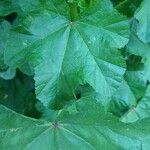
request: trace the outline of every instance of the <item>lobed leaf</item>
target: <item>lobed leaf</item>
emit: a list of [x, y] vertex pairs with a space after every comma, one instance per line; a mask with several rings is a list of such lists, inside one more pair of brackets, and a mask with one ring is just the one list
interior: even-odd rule
[[[110, 2], [105, 0], [100, 1], [95, 4], [98, 4], [95, 10], [92, 6], [89, 10], [90, 11], [79, 14], [79, 18], [74, 22], [70, 21], [68, 4], [64, 0], [54, 1], [43, 1], [42, 4], [39, 0], [35, 3], [38, 7], [29, 8], [29, 4], [32, 2], [26, 1], [19, 7], [26, 12], [28, 12], [27, 16], [24, 12], [20, 19], [21, 28], [25, 28], [27, 32], [23, 33], [18, 27], [13, 31], [10, 34], [6, 48], [6, 63], [14, 67], [22, 67], [25, 63], [29, 64], [34, 68], [35, 72], [36, 90], [37, 98], [42, 101], [44, 105], [49, 105], [49, 102], [53, 100], [63, 99], [70, 99], [74, 94], [76, 87], [88, 83], [98, 92], [110, 97], [119, 85], [125, 70], [125, 63], [117, 48], [123, 48], [128, 41], [129, 27], [127, 18], [119, 14], [116, 10], [109, 6]], [[25, 8], [23, 7], [27, 2], [29, 3]]]
[[[149, 120], [144, 120], [141, 122], [130, 124], [125, 124], [120, 122], [115, 118], [111, 115], [104, 112], [100, 106], [89, 99], [84, 99], [84, 101], [79, 101], [75, 104], [78, 111], [73, 113], [69, 111], [65, 111], [61, 113], [57, 120], [51, 123], [51, 122], [40, 121], [25, 117], [15, 113], [8, 109], [0, 105], [0, 122], [1, 120], [0, 129], [0, 136], [2, 140], [0, 142], [0, 148], [6, 150], [10, 148], [15, 150], [26, 149], [37, 149], [43, 150], [52, 149], [68, 149], [68, 148], [73, 150], [78, 148], [90, 150], [99, 148], [115, 150], [118, 149], [126, 149], [124, 150], [133, 149], [142, 149], [149, 150], [149, 135], [150, 131], [149, 126]], [[85, 109], [82, 108], [86, 105]]]

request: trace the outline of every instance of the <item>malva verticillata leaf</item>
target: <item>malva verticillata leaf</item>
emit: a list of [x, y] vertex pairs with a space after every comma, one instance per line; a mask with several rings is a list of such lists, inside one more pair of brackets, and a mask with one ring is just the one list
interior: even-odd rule
[[[74, 150], [78, 149], [85, 150], [150, 150], [150, 113], [149, 109], [150, 91], [150, 51], [149, 22], [150, 18], [149, 13], [149, 0], [64, 0], [1, 0], [0, 3], [0, 150]], [[35, 119], [26, 116], [34, 117]]]
[[131, 71], [126, 71], [123, 82], [121, 84], [118, 89], [112, 97], [110, 105], [110, 111], [114, 112], [115, 114], [120, 116], [124, 114], [127, 111], [131, 109], [137, 105], [137, 103], [145, 94], [147, 86], [147, 78], [145, 74], [146, 71], [144, 70], [129, 70]]
[[15, 68], [12, 67], [12, 68], [5, 64], [4, 55], [5, 51], [6, 43], [8, 36], [8, 31], [11, 27], [9, 23], [6, 21], [4, 21], [0, 23], [0, 35], [3, 35], [1, 36], [0, 37], [0, 77], [6, 79], [6, 80], [14, 78], [15, 74]]
[[150, 112], [149, 110], [150, 106], [150, 100], [149, 102], [150, 96], [150, 85], [149, 87], [148, 85], [147, 90], [145, 94], [142, 99], [141, 99], [137, 105], [138, 106], [132, 107], [132, 108], [128, 110], [128, 112], [123, 115], [121, 119], [123, 122], [134, 122], [140, 119], [147, 118], [149, 118]]
[[144, 80], [147, 81], [145, 80], [150, 80], [150, 69], [149, 71], [150, 63], [150, 47], [148, 43], [146, 44], [139, 40], [139, 38], [133, 33], [132, 35], [131, 33], [131, 37], [129, 41], [129, 42], [126, 47], [127, 47], [126, 50], [131, 54], [133, 54], [141, 57], [144, 65], [143, 69], [140, 69], [138, 72], [140, 71], [142, 73], [140, 78], [144, 81]]
[[150, 42], [150, 11], [149, 7], [150, 5], [150, 1], [148, 0], [143, 0], [143, 1], [141, 5], [135, 14], [135, 18], [139, 21], [139, 24], [137, 32], [138, 37], [145, 43], [146, 43]]
[[71, 7], [63, 0], [53, 0], [41, 2], [42, 1], [36, 1], [32, 8], [31, 2], [27, 0], [23, 2], [16, 4], [19, 11], [21, 10], [22, 12], [19, 17], [19, 24], [13, 27], [10, 33], [7, 44], [5, 53], [6, 55], [5, 62], [10, 66], [21, 67], [28, 62], [35, 70], [36, 93], [38, 99], [42, 101], [44, 105], [48, 105], [51, 100], [57, 100], [70, 99], [74, 94], [75, 89], [79, 86], [87, 83], [93, 87], [99, 93], [110, 97], [118, 87], [122, 79], [125, 72], [125, 62], [117, 48], [123, 48], [128, 41], [129, 31], [129, 27], [127, 18], [119, 14], [112, 6], [109, 0], [94, 1], [91, 7], [78, 15], [73, 22], [70, 16]]
[[[129, 56], [127, 62], [127, 69], [125, 74], [124, 77], [125, 82], [122, 82], [122, 83], [115, 94], [113, 95], [112, 102], [110, 105], [110, 110], [111, 110], [116, 114], [120, 116], [124, 114], [126, 111], [132, 114], [135, 113], [134, 108], [138, 106], [140, 104], [139, 100], [140, 101], [142, 102], [144, 98], [146, 93], [146, 89], [148, 85], [148, 82], [150, 78], [150, 73], [149, 69], [150, 63], [150, 48], [149, 44], [145, 44], [141, 41], [138, 38], [135, 34], [136, 33], [132, 33], [129, 41], [127, 45], [126, 46], [126, 50], [129, 54]], [[137, 116], [135, 120], [135, 118], [131, 118], [130, 121], [132, 122], [136, 120], [137, 120]], [[138, 119], [141, 119], [143, 117], [138, 117]], [[147, 108], [145, 108], [144, 111], [147, 111]]]
[[[12, 150], [18, 150], [22, 149], [26, 150], [30, 150], [34, 149], [39, 150], [45, 150], [49, 149], [54, 150], [62, 149], [69, 150], [81, 149], [90, 150], [96, 150], [102, 148], [105, 150], [109, 149], [111, 150], [122, 149], [126, 150], [133, 149], [135, 150], [140, 149], [148, 150], [150, 137], [149, 135], [150, 131], [149, 124], [150, 123], [149, 119], [139, 122], [131, 124], [125, 124], [120, 122], [114, 117], [110, 114], [105, 113], [99, 105], [100, 104], [95, 103], [93, 99], [84, 98], [74, 104], [78, 111], [70, 112], [68, 109], [62, 112], [54, 122], [41, 121], [25, 117], [14, 112], [8, 109], [3, 106], [0, 106], [0, 122], [1, 120], [0, 129], [0, 136], [2, 140], [0, 142], [0, 146], [1, 150], [7, 150], [11, 147]], [[83, 110], [83, 105], [85, 107]]]
[[[132, 91], [134, 91], [136, 97], [137, 95], [137, 104], [132, 106], [122, 117], [121, 120], [125, 122], [134, 122], [140, 119], [147, 118], [149, 118], [149, 103], [150, 95], [149, 97], [150, 89], [149, 84], [147, 83], [150, 79], [150, 73], [149, 69], [150, 63], [150, 48], [149, 44], [144, 44], [144, 42], [140, 41], [138, 37], [133, 33], [132, 34], [130, 40], [126, 47], [127, 47], [127, 51], [131, 53], [131, 54], [135, 54], [141, 57], [142, 57], [143, 60], [145, 60], [144, 64], [143, 69], [139, 70], [135, 72], [135, 71], [132, 71], [132, 75], [134, 72], [137, 77], [134, 76], [134, 80], [131, 80], [130, 83], [134, 88], [134, 90], [132, 87]], [[131, 75], [129, 77], [128, 75], [128, 80], [132, 78], [132, 76]], [[145, 87], [147, 87], [146, 91], [144, 93]], [[130, 74], [131, 74], [131, 72], [130, 70]], [[144, 94], [144, 95], [142, 94], [143, 92]], [[135, 81], [137, 82], [134, 82]]]

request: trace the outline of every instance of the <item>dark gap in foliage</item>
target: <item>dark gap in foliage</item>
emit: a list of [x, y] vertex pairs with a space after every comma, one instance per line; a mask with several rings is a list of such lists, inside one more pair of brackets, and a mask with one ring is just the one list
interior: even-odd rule
[[112, 2], [114, 7], [121, 13], [127, 16], [128, 17], [133, 17], [134, 13], [139, 6], [141, 4], [142, 0], [131, 0], [133, 1], [129, 0], [111, 0], [111, 2]]
[[[25, 76], [26, 78], [30, 78], [28, 79], [32, 81], [30, 81], [32, 85], [32, 87], [29, 92], [31, 93], [31, 97], [28, 98], [31, 98], [32, 101], [30, 102], [32, 102], [30, 106], [30, 109], [27, 111], [26, 112], [24, 115], [34, 118], [39, 119], [41, 115], [40, 113], [36, 108], [36, 104], [38, 100], [36, 98], [35, 89], [34, 85], [35, 87], [35, 82], [33, 78], [33, 76], [29, 76], [24, 74], [20, 71], [18, 69], [16, 76], [21, 80], [19, 81], [23, 83], [21, 84], [26, 84], [26, 80], [25, 82], [22, 77]], [[28, 107], [29, 106], [25, 106], [23, 107], [28, 108]], [[27, 102], [27, 105], [29, 104], [29, 103], [29, 102]]]
[[79, 99], [81, 98], [81, 93], [76, 93], [76, 98]]
[[142, 57], [141, 56], [137, 56], [132, 54], [130, 55], [129, 56], [127, 60], [126, 59], [127, 69], [129, 71], [134, 71], [143, 70], [144, 67], [144, 63], [142, 61]]
[[[112, 2], [114, 6], [118, 4], [119, 2], [119, 0], [111, 0], [111, 2]], [[123, 1], [124, 0], [122, 0], [122, 1]]]
[[58, 99], [56, 99], [50, 102], [49, 104], [49, 108], [55, 110], [59, 110], [64, 108], [64, 106], [66, 106], [70, 105], [74, 102], [81, 99], [83, 97], [92, 92], [93, 92], [93, 88], [88, 84], [83, 84], [85, 85], [80, 85], [74, 89], [74, 94], [72, 91], [72, 95], [67, 95], [69, 96], [63, 97], [63, 96]]
[[6, 16], [4, 16], [4, 19], [8, 21], [8, 22], [12, 24], [16, 19], [18, 16], [19, 15], [15, 12], [12, 12], [12, 13]]
[[150, 83], [150, 81], [148, 79], [146, 85], [147, 83], [147, 87]]
[[75, 93], [76, 97], [77, 100], [83, 98], [81, 97], [85, 95], [84, 94], [88, 93], [94, 90], [93, 89], [89, 84], [83, 84], [85, 85], [80, 85], [75, 89]]
[[40, 116], [38, 111], [36, 110], [35, 105], [37, 101], [34, 91], [34, 81], [32, 76], [28, 76], [24, 74], [18, 70], [16, 72], [16, 77], [15, 75], [14, 79], [9, 80], [5, 80], [1, 78], [0, 79], [0, 104], [1, 104], [17, 112], [30, 117], [35, 118], [39, 118]]
[[126, 47], [123, 48], [119, 49], [118, 49], [123, 57], [125, 61], [126, 59], [127, 61], [127, 59], [130, 54], [130, 53], [126, 51]]

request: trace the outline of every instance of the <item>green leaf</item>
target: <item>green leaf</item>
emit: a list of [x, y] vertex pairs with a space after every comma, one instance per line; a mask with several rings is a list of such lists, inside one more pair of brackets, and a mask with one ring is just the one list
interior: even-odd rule
[[0, 35], [3, 35], [1, 36], [0, 37], [0, 77], [6, 79], [6, 80], [11, 79], [15, 76], [16, 71], [15, 68], [7, 66], [5, 63], [4, 59], [5, 59], [4, 57], [5, 53], [5, 49], [7, 41], [8, 35], [8, 31], [11, 27], [9, 23], [7, 21], [4, 21], [0, 22]]
[[134, 122], [140, 119], [140, 120], [144, 118], [150, 118], [150, 84], [147, 88], [147, 90], [144, 97], [140, 100], [136, 107], [133, 107], [120, 119], [124, 122]]
[[145, 93], [145, 92], [147, 85], [147, 78], [146, 78], [144, 73], [146, 72], [142, 70], [143, 71], [127, 71], [125, 75], [125, 78], [127, 82], [131, 89], [131, 90], [134, 94], [137, 100], [142, 97]]
[[[89, 99], [84, 99], [84, 100], [76, 102], [75, 106], [79, 111], [73, 113], [68, 111], [64, 111], [59, 115], [58, 119], [53, 122], [51, 122], [36, 120], [22, 116], [0, 105], [0, 122], [1, 120], [0, 129], [0, 135], [1, 139], [0, 144], [0, 148], [3, 150], [7, 150], [11, 148], [13, 150], [27, 149], [46, 150], [50, 149], [54, 150], [61, 149], [68, 149], [74, 150], [78, 148], [80, 149], [93, 150], [103, 148], [104, 150], [111, 149], [111, 150], [122, 149], [126, 150], [133, 149], [141, 149], [148, 150], [150, 137], [149, 135], [150, 131], [149, 125], [150, 121], [148, 119], [141, 122], [130, 124], [125, 124], [120, 122], [110, 114], [105, 113], [100, 106]], [[82, 108], [86, 105], [85, 109]], [[121, 140], [123, 142], [117, 142]]]
[[3, 16], [8, 15], [12, 10], [13, 12], [11, 4], [11, 0], [1, 0], [0, 3], [0, 17]]
[[[110, 111], [114, 113], [115, 115], [120, 116], [121, 116], [132, 107], [136, 106], [136, 104], [145, 94], [147, 86], [147, 82], [148, 78], [146, 75], [147, 68], [144, 66], [145, 64], [141, 62], [142, 57], [129, 54], [127, 61], [127, 70], [125, 74], [124, 75], [124, 80], [119, 87], [116, 92], [112, 97], [112, 99], [110, 105]], [[129, 51], [129, 49], [127, 49], [129, 45], [127, 43], [127, 46], [126, 50]]]
[[126, 80], [123, 80], [119, 88], [118, 89], [112, 97], [112, 98], [109, 105], [109, 111], [116, 115], [117, 116], [121, 117], [127, 110], [131, 108], [131, 107], [136, 105], [136, 100], [137, 102], [136, 96], [133, 92], [131, 88], [133, 88], [129, 86]]
[[136, 106], [136, 104], [145, 94], [147, 86], [147, 77], [145, 75], [145, 70], [139, 70], [137, 71], [126, 71], [124, 78], [124, 80], [121, 84], [120, 86], [112, 97], [111, 101], [109, 105], [109, 110], [114, 113], [114, 114], [118, 116], [122, 116], [125, 112], [131, 109]]
[[[9, 22], [5, 21], [1, 21], [3, 22], [0, 22], [0, 34], [3, 36], [0, 36], [0, 77], [6, 79], [6, 80], [11, 79], [15, 76], [16, 70], [16, 66], [10, 66], [8, 62], [8, 65], [6, 61], [7, 59], [6, 47], [9, 37], [8, 39], [9, 35], [9, 31], [13, 28], [12, 27]], [[28, 75], [32, 75], [34, 74], [33, 71], [33, 67], [28, 63], [24, 63], [24, 64], [20, 66], [20, 70], [26, 74]], [[21, 31], [21, 28], [19, 28], [19, 31]]]
[[[148, 81], [150, 78], [150, 73], [149, 69], [150, 63], [150, 49], [149, 44], [145, 44], [141, 41], [138, 38], [134, 33], [134, 31], [132, 31], [131, 36], [129, 42], [126, 46], [127, 47], [121, 51], [124, 53], [128, 53], [123, 57], [125, 57], [127, 64], [127, 70], [124, 76], [124, 80], [116, 92], [113, 96], [109, 108], [111, 112], [118, 116], [121, 116], [129, 110], [129, 111], [133, 109], [133, 107], [136, 107], [136, 103], [145, 95], [146, 90]], [[136, 30], [136, 26], [134, 26], [132, 30]]]
[[131, 37], [129, 41], [129, 42], [126, 47], [127, 47], [126, 50], [130, 53], [136, 55], [141, 56], [144, 64], [144, 67], [142, 72], [143, 76], [142, 78], [144, 79], [144, 78], [148, 80], [150, 80], [150, 73], [149, 69], [150, 65], [150, 45], [148, 44], [146, 44], [139, 40], [137, 36], [133, 33], [132, 35], [131, 33]]
[[48, 105], [51, 100], [66, 100], [71, 98], [74, 94], [76, 87], [88, 83], [98, 92], [107, 96], [111, 96], [119, 85], [125, 70], [125, 63], [120, 53], [116, 48], [123, 48], [128, 41], [129, 29], [127, 18], [118, 13], [111, 5], [111, 4], [108, 0], [97, 1], [94, 6], [90, 8], [88, 12], [81, 13], [75, 22], [70, 22], [69, 9], [68, 5], [64, 0], [54, 1], [46, 1], [41, 4], [39, 0], [37, 3], [39, 10], [35, 10], [33, 5], [33, 10], [29, 6], [29, 0], [26, 7], [24, 8], [26, 1], [19, 6], [23, 9], [27, 8], [28, 15], [19, 16], [21, 19], [20, 24], [25, 27], [32, 35], [22, 33], [16, 30], [11, 32], [9, 38], [6, 49], [6, 54], [7, 58], [5, 60], [10, 66], [21, 67], [24, 63], [28, 63], [34, 66], [35, 72], [36, 90], [37, 98], [42, 101], [44, 105]]
[[[149, 4], [149, 0], [61, 0], [0, 0], [0, 150], [74, 150], [78, 149], [93, 150], [149, 150], [150, 132], [150, 106], [149, 102], [150, 98], [150, 55]], [[22, 115], [33, 117], [38, 119], [29, 118]]]
[[139, 22], [137, 33], [138, 37], [145, 43], [146, 43], [150, 42], [150, 11], [149, 7], [150, 5], [150, 1], [148, 0], [143, 0], [142, 4], [141, 5], [135, 14], [135, 17]]
[[146, 44], [141, 41], [140, 40], [134, 33], [132, 33], [128, 44], [126, 45], [127, 49], [126, 50], [132, 54], [139, 56], [146, 57], [148, 59], [150, 55], [150, 48], [149, 44]]
[[[141, 79], [143, 78], [145, 80], [149, 80], [150, 78], [150, 73], [149, 69], [150, 63], [150, 47], [149, 43], [146, 44], [139, 39], [135, 33], [136, 33], [137, 27], [137, 23], [134, 21], [133, 21], [131, 29], [132, 33], [131, 34], [130, 39], [127, 45], [126, 46], [126, 50], [127, 52], [136, 56], [140, 56], [141, 57], [139, 61], [138, 59], [136, 60], [135, 58], [132, 67], [133, 69], [137, 69], [136, 68], [137, 64], [141, 66], [142, 67], [137, 68], [140, 72], [143, 72], [141, 78]], [[128, 64], [131, 65], [131, 64], [132, 63]], [[136, 63], [136, 67], [135, 65]]]
[[[40, 115], [40, 117], [39, 115], [40, 119], [46, 120], [49, 121], [53, 121], [57, 118], [59, 111], [57, 110], [50, 109], [44, 106], [43, 105], [40, 101], [38, 101], [35, 106]], [[60, 107], [60, 104], [59, 105]]]
[[0, 72], [0, 77], [6, 80], [9, 80], [14, 78], [16, 74], [16, 69], [8, 68], [6, 71], [2, 72]]

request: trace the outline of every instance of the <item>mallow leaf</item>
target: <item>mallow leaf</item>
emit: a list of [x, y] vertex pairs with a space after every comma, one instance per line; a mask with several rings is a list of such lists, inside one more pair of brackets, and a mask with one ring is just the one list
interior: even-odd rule
[[131, 88], [128, 84], [126, 80], [124, 79], [119, 87], [115, 93], [112, 97], [109, 107], [109, 111], [116, 115], [117, 116], [121, 117], [127, 110], [133, 106], [137, 105], [136, 104], [137, 99], [136, 99], [135, 95], [131, 89]]
[[142, 4], [140, 6], [135, 14], [135, 17], [139, 22], [137, 33], [138, 37], [145, 43], [146, 43], [150, 42], [150, 11], [149, 7], [150, 5], [150, 1], [148, 0], [143, 0]]
[[131, 90], [135, 96], [135, 97], [137, 100], [141, 98], [145, 93], [147, 85], [147, 78], [146, 78], [144, 73], [146, 72], [142, 70], [142, 71], [140, 70], [138, 71], [127, 71], [125, 75], [125, 79], [127, 82]]
[[[149, 135], [150, 131], [149, 125], [150, 121], [149, 119], [139, 122], [131, 124], [125, 124], [120, 122], [110, 114], [105, 113], [100, 105], [93, 101], [92, 99], [85, 98], [73, 104], [77, 111], [70, 111], [70, 109], [63, 110], [59, 115], [56, 120], [51, 122], [39, 120], [32, 119], [18, 114], [12, 111], [1, 105], [0, 106], [0, 122], [1, 120], [0, 129], [0, 135], [1, 139], [0, 144], [0, 148], [3, 150], [7, 150], [11, 148], [13, 150], [18, 150], [22, 149], [27, 150], [31, 149], [44, 150], [53, 149], [51, 150], [64, 149], [69, 149], [73, 150], [77, 149], [96, 150], [102, 148], [105, 150], [109, 149], [114, 150], [119, 149], [123, 149], [127, 150], [131, 149], [135, 150], [140, 149], [148, 150], [150, 137]], [[117, 142], [121, 140], [123, 142]]]
[[[126, 72], [126, 79], [132, 90], [137, 100], [137, 104], [132, 106], [122, 117], [121, 120], [125, 122], [133, 122], [143, 118], [149, 117], [149, 110], [148, 112], [149, 104], [149, 85], [147, 89], [148, 82], [150, 78], [150, 73], [149, 69], [150, 63], [150, 47], [148, 43], [146, 45], [144, 42], [140, 41], [138, 37], [133, 33], [132, 32], [129, 42], [126, 47], [126, 51], [133, 55], [135, 59], [136, 58], [140, 58], [139, 60], [137, 59], [127, 64], [130, 66], [129, 71]], [[143, 61], [140, 63], [144, 63], [142, 65], [138, 62]], [[140, 67], [137, 66], [139, 65]]]
[[0, 72], [0, 77], [6, 80], [9, 80], [14, 78], [16, 74], [16, 69], [12, 68], [7, 68], [7, 70], [5, 71]]
[[147, 86], [147, 77], [145, 75], [145, 70], [135, 70], [137, 71], [131, 70], [133, 71], [126, 71], [125, 76], [124, 74], [124, 79], [119, 87], [115, 93], [112, 97], [110, 105], [110, 111], [114, 113], [114, 114], [118, 116], [122, 116], [125, 112], [131, 109], [136, 106], [137, 103], [145, 94]]
[[[35, 68], [35, 81], [37, 98], [42, 101], [45, 106], [48, 105], [51, 100], [57, 100], [70, 99], [72, 96], [77, 86], [87, 83], [93, 87], [98, 92], [110, 97], [119, 85], [125, 70], [125, 63], [120, 53], [117, 48], [123, 48], [128, 41], [129, 27], [128, 20], [117, 12], [111, 5], [110, 0], [95, 1], [96, 8], [91, 7], [88, 12], [79, 13], [78, 19], [72, 22], [69, 15], [69, 5], [63, 0], [57, 0], [55, 1], [51, 0], [49, 1], [45, 1], [41, 3], [41, 1], [37, 1], [37, 8], [33, 7], [33, 12], [31, 6], [28, 8], [26, 7], [28, 14], [23, 13], [20, 17], [19, 26], [21, 26], [30, 32], [24, 33], [20, 32], [20, 28], [16, 28], [10, 32], [10, 34], [6, 49], [6, 62], [11, 66], [16, 66], [20, 68], [23, 64], [28, 63]], [[20, 7], [21, 10], [23, 10], [27, 2], [29, 7], [29, 1], [24, 1]]]
[[7, 41], [8, 35], [8, 31], [11, 27], [11, 25], [6, 21], [1, 21], [0, 24], [0, 36], [1, 34], [0, 39], [0, 77], [6, 79], [6, 80], [11, 79], [15, 76], [16, 70], [15, 68], [11, 67], [9, 67], [9, 66], [5, 64], [5, 58], [4, 60], [5, 53], [5, 49]]
[[147, 90], [145, 94], [145, 96], [143, 96], [143, 97], [139, 102], [137, 105], [137, 106], [131, 108], [121, 119], [123, 122], [134, 122], [140, 119], [140, 120], [144, 118], [150, 118], [150, 84], [147, 88]]
[[11, 12], [13, 11], [11, 3], [11, 0], [1, 0], [0, 3], [0, 17], [7, 15]]
[[[8, 64], [10, 63], [7, 63], [7, 58], [6, 47], [9, 37], [8, 39], [9, 35], [9, 31], [12, 30], [12, 26], [8, 21], [2, 20], [4, 21], [0, 22], [0, 34], [3, 36], [0, 36], [0, 77], [6, 79], [6, 80], [11, 79], [15, 76], [16, 72], [16, 70], [17, 66], [12, 66]], [[33, 72], [33, 68], [30, 63], [24, 63], [20, 66], [20, 70], [26, 74], [28, 75], [32, 75], [34, 74]], [[21, 31], [22, 31], [20, 27], [19, 29]], [[28, 32], [26, 31], [25, 31], [23, 32]]]
[[140, 72], [144, 72], [140, 75], [142, 75], [141, 79], [148, 80], [150, 80], [150, 73], [149, 69], [150, 65], [150, 47], [149, 43], [146, 44], [140, 40], [139, 39], [134, 33], [132, 33], [130, 38], [129, 42], [126, 47], [126, 51], [130, 53], [135, 55], [143, 57], [142, 58], [142, 60], [144, 64], [144, 68], [140, 70], [142, 71]]
[[130, 39], [127, 45], [126, 46], [126, 52], [128, 52], [132, 57], [132, 53], [134, 57], [135, 55], [135, 59], [133, 59], [132, 63], [128, 63], [129, 69], [127, 69], [131, 71], [135, 70], [140, 71], [142, 74], [141, 79], [148, 80], [150, 79], [150, 73], [149, 69], [150, 65], [150, 47], [149, 43], [145, 43], [139, 39], [137, 35], [136, 36], [136, 32], [138, 27], [137, 21], [133, 20], [131, 23], [131, 32]]
[[[127, 111], [131, 108], [132, 110], [132, 107], [136, 106], [136, 103], [144, 96], [146, 91], [147, 85], [148, 75], [147, 77], [146, 73], [148, 69], [142, 61], [143, 58], [140, 56], [132, 55], [135, 53], [130, 53], [126, 56], [127, 58], [127, 69], [125, 74], [124, 75], [124, 80], [119, 87], [113, 96], [110, 104], [110, 111], [114, 113], [118, 116], [121, 116]], [[131, 42], [130, 40], [129, 44], [127, 44], [125, 51], [130, 52], [130, 51], [128, 48], [128, 47]], [[136, 54], [136, 51], [135, 52]]]
[[134, 33], [132, 33], [128, 44], [126, 45], [127, 51], [131, 53], [132, 54], [139, 56], [146, 57], [148, 59], [150, 55], [150, 48], [149, 44], [146, 44], [141, 41]]

